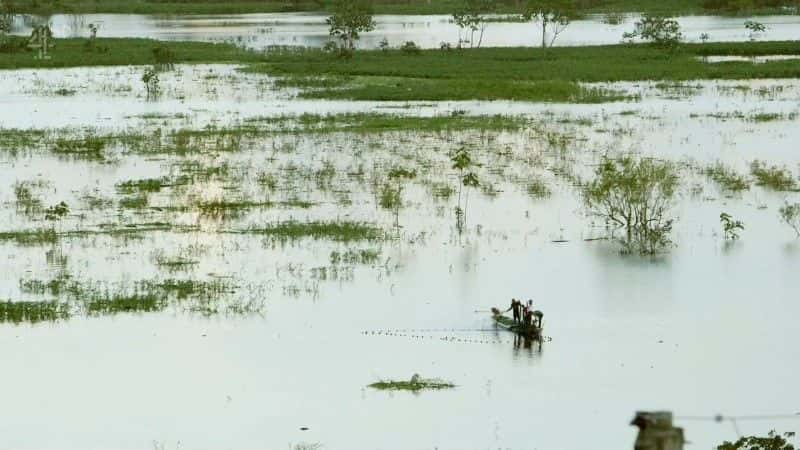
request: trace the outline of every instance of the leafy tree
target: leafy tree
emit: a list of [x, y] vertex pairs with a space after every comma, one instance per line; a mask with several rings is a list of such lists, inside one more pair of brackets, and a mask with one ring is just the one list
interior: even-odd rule
[[793, 229], [798, 237], [800, 237], [800, 203], [789, 204], [788, 201], [785, 205], [780, 208], [779, 213], [783, 221]]
[[[474, 188], [480, 185], [478, 177], [471, 169], [474, 165], [471, 157], [466, 147], [462, 147], [451, 155], [452, 168], [458, 171], [459, 186], [458, 193], [458, 202], [455, 210], [457, 230], [462, 233], [466, 220], [466, 215], [468, 200], [468, 192], [470, 187]], [[461, 208], [462, 194], [462, 188], [466, 188], [466, 198], [463, 209]]]
[[160, 93], [160, 81], [157, 68], [155, 67], [147, 67], [143, 73], [141, 79], [145, 86], [147, 94], [147, 99], [153, 99], [157, 97]]
[[457, 11], [453, 13], [453, 19], [459, 28], [459, 48], [462, 42], [461, 31], [466, 29], [470, 32], [469, 42], [471, 49], [474, 45], [474, 34], [479, 31], [479, 37], [476, 47], [480, 48], [487, 24], [485, 14], [490, 13], [494, 7], [494, 2], [491, 0], [464, 0]]
[[395, 216], [395, 226], [399, 227], [399, 211], [402, 205], [402, 197], [403, 181], [416, 178], [416, 171], [398, 167], [389, 171], [388, 178], [396, 183], [396, 189], [387, 183], [381, 194], [380, 203], [383, 208], [394, 210]]
[[376, 24], [373, 17], [373, 13], [371, 3], [367, 0], [336, 0], [333, 6], [333, 14], [325, 20], [329, 27], [329, 33], [332, 37], [337, 38], [342, 42], [342, 46], [351, 51], [355, 49], [355, 42], [360, 38], [360, 33], [367, 32], [374, 30]]
[[795, 446], [786, 440], [795, 437], [795, 432], [787, 432], [781, 435], [772, 430], [764, 437], [751, 436], [739, 438], [736, 442], [725, 441], [722, 445], [717, 446], [717, 450], [795, 450]]
[[[540, 22], [542, 29], [542, 34], [541, 47], [552, 46], [558, 36], [566, 29], [575, 13], [575, 6], [572, 0], [528, 0], [523, 9], [522, 16], [524, 20]], [[548, 29], [551, 30], [552, 35], [548, 46], [547, 35]]]
[[674, 48], [679, 44], [683, 37], [681, 32], [679, 23], [673, 19], [660, 16], [646, 15], [635, 23], [634, 31], [623, 33], [623, 39], [631, 41], [637, 38], [646, 41], [651, 42], [657, 45], [670, 48]]
[[628, 156], [617, 159], [605, 158], [595, 171], [595, 179], [583, 188], [584, 203], [591, 214], [603, 218], [606, 222], [624, 229], [625, 234], [620, 240], [625, 253], [654, 254], [670, 245], [669, 233], [672, 227], [673, 220], [669, 215], [673, 197], [678, 185], [677, 171], [671, 163], [648, 158], [636, 158]]
[[732, 216], [724, 212], [720, 214], [720, 221], [723, 227], [724, 235], [724, 240], [736, 240], [740, 238], [738, 232], [744, 230], [744, 225], [742, 221], [734, 220]]
[[0, 42], [4, 41], [6, 34], [10, 33], [13, 22], [14, 12], [14, 8], [10, 1], [6, 0], [0, 0]]

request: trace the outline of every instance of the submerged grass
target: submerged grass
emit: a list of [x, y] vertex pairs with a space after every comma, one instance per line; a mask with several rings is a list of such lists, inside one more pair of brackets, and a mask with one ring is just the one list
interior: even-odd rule
[[11, 323], [16, 324], [27, 323], [34, 324], [42, 322], [52, 322], [67, 319], [72, 316], [70, 305], [61, 302], [49, 301], [0, 301], [0, 323]]
[[557, 80], [538, 81], [447, 79], [437, 79], [394, 77], [367, 77], [361, 76], [346, 85], [333, 88], [308, 90], [301, 93], [299, 97], [308, 98], [348, 100], [396, 101], [493, 100], [516, 100], [550, 102], [596, 103], [635, 99], [613, 90], [581, 87], [577, 82]]
[[186, 184], [189, 181], [184, 178], [177, 180], [164, 177], [165, 178], [150, 178], [124, 181], [116, 184], [116, 188], [119, 193], [126, 194], [134, 194], [159, 193], [163, 188]]
[[261, 201], [235, 200], [213, 200], [215, 201], [201, 202], [195, 205], [201, 214], [216, 217], [221, 217], [229, 215], [234, 215], [255, 208], [266, 208], [279, 207], [309, 209], [315, 204], [307, 201], [287, 201], [283, 202]]
[[342, 264], [351, 265], [360, 264], [362, 265], [373, 264], [379, 261], [381, 253], [381, 249], [347, 249], [343, 252], [337, 251], [332, 251], [330, 255], [330, 261], [333, 266]]
[[0, 242], [12, 242], [21, 246], [28, 246], [47, 245], [56, 243], [62, 238], [76, 238], [100, 235], [106, 235], [114, 237], [123, 236], [141, 235], [147, 233], [161, 231], [195, 231], [196, 227], [183, 227], [161, 222], [152, 222], [137, 224], [111, 224], [101, 225], [95, 229], [84, 229], [65, 231], [57, 231], [52, 228], [45, 228], [26, 230], [0, 232]]
[[318, 240], [325, 239], [342, 242], [366, 240], [379, 240], [384, 239], [385, 235], [381, 229], [373, 225], [361, 222], [326, 221], [300, 222], [290, 220], [258, 228], [254, 227], [243, 231], [236, 231], [236, 233], [257, 234], [270, 236], [282, 240], [295, 240], [305, 238], [310, 238]]
[[409, 381], [382, 381], [370, 384], [368, 387], [379, 390], [401, 390], [417, 392], [423, 390], [437, 390], [454, 388], [455, 384], [446, 381], [419, 379], [415, 380], [413, 379]]
[[471, 129], [494, 130], [515, 130], [523, 127], [531, 121], [523, 117], [506, 115], [483, 115], [471, 116], [455, 114], [424, 117], [377, 113], [343, 113], [326, 115], [314, 114], [304, 114], [297, 116], [283, 116], [272, 118], [260, 119], [271, 124], [279, 124], [278, 129], [289, 131], [295, 126], [298, 131], [320, 133], [341, 132], [377, 133], [391, 131], [412, 131], [425, 132], [458, 131]]
[[722, 162], [718, 162], [702, 170], [703, 173], [726, 190], [732, 192], [739, 192], [748, 190], [750, 187], [750, 181], [743, 175], [726, 166]]
[[57, 138], [52, 150], [55, 155], [67, 155], [81, 158], [99, 160], [104, 159], [104, 149], [108, 143], [107, 138], [100, 137], [92, 135], [87, 135], [81, 138], [75, 139]]
[[14, 129], [0, 128], [0, 150], [8, 151], [14, 154], [21, 149], [30, 148], [34, 146], [44, 138], [45, 134], [44, 130], [26, 129]]
[[787, 167], [769, 166], [765, 163], [756, 159], [750, 165], [751, 174], [755, 177], [757, 185], [766, 187], [778, 191], [794, 191], [798, 189], [798, 184], [791, 172]]
[[[426, 132], [450, 132], [470, 130], [503, 131], [517, 130], [533, 125], [535, 121], [525, 117], [506, 115], [484, 115], [446, 114], [427, 117], [385, 113], [357, 113], [313, 114], [308, 113], [297, 115], [285, 115], [249, 118], [240, 123], [224, 127], [209, 127], [198, 129], [163, 130], [159, 127], [131, 130], [106, 134], [93, 133], [79, 138], [75, 138], [75, 130], [67, 128], [16, 130], [0, 130], [0, 149], [6, 140], [8, 150], [39, 149], [59, 155], [78, 157], [91, 160], [103, 160], [107, 148], [119, 149], [123, 154], [160, 155], [188, 155], [228, 153], [240, 151], [253, 140], [280, 134], [302, 134], [309, 133], [322, 134], [344, 132], [368, 134], [405, 131]], [[183, 176], [125, 180], [116, 185], [118, 192], [125, 194], [155, 193], [166, 187], [172, 187], [189, 183], [198, 170], [207, 169], [194, 161], [181, 161]], [[210, 167], [218, 176], [227, 168], [223, 164]], [[215, 175], [205, 172], [203, 176]]]
[[0, 242], [9, 241], [15, 242], [17, 245], [28, 246], [52, 244], [58, 241], [58, 233], [53, 229], [36, 229], [32, 230], [12, 231], [0, 232]]
[[102, 315], [109, 315], [123, 313], [158, 312], [164, 310], [169, 304], [168, 299], [152, 294], [145, 294], [121, 295], [117, 294], [109, 298], [96, 298], [92, 299], [85, 304], [85, 310], [87, 314], [91, 316]]
[[0, 303], [0, 321], [11, 321], [16, 323], [63, 319], [82, 313], [88, 316], [110, 315], [126, 313], [160, 312], [171, 306], [177, 306], [187, 311], [211, 314], [223, 311], [246, 314], [259, 311], [258, 304], [235, 302], [227, 304], [230, 308], [221, 305], [228, 294], [235, 292], [236, 287], [230, 281], [217, 279], [207, 281], [184, 279], [144, 280], [119, 285], [100, 282], [77, 281], [66, 275], [50, 280], [29, 279], [20, 281], [20, 290], [25, 294], [49, 297], [56, 297], [56, 301]]

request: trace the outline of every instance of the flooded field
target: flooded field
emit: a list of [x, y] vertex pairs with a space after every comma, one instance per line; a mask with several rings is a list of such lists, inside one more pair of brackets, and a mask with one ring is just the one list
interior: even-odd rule
[[[0, 71], [0, 269], [0, 346], [6, 390], [0, 445], [20, 449], [262, 448], [391, 449], [541, 449], [631, 448], [636, 429], [627, 425], [636, 409], [672, 409], [692, 448], [707, 449], [737, 436], [730, 423], [710, 420], [715, 415], [797, 414], [800, 398], [793, 380], [800, 369], [800, 350], [792, 344], [800, 311], [800, 241], [777, 213], [786, 202], [800, 202], [800, 80], [649, 82], [598, 85], [627, 93], [629, 101], [594, 104], [499, 102], [360, 102], [304, 100], [269, 76], [243, 73], [227, 65], [180, 65], [161, 75], [161, 96], [148, 96], [139, 67]], [[674, 162], [679, 174], [670, 251], [655, 257], [622, 255], [605, 222], [586, 213], [581, 190], [603, 158], [633, 153]], [[527, 345], [495, 327], [487, 309], [506, 306], [512, 297], [530, 298], [544, 313], [544, 340]], [[418, 18], [402, 32], [401, 18], [382, 27], [428, 46], [437, 45], [445, 19]], [[147, 19], [144, 26], [116, 32], [179, 39], [193, 39], [188, 20]], [[415, 374], [454, 383], [452, 390], [383, 392], [366, 386], [382, 380], [409, 380]], [[796, 429], [796, 419], [737, 422], [742, 435]], [[463, 187], [452, 157], [468, 151], [479, 186]], [[745, 224], [739, 240], [724, 240], [719, 217], [724, 211]], [[315, 45], [316, 18], [297, 17], [301, 45]], [[256, 45], [287, 44], [272, 30]], [[565, 34], [561, 44], [587, 42]]]
[[[326, 15], [307, 13], [277, 13], [209, 16], [157, 16], [122, 14], [55, 15], [47, 18], [52, 24], [54, 34], [59, 37], [86, 37], [89, 33], [88, 24], [99, 24], [99, 35], [105, 37], [140, 37], [177, 41], [194, 40], [237, 43], [251, 48], [262, 49], [272, 46], [291, 46], [322, 47], [329, 39]], [[452, 16], [384, 15], [376, 17], [377, 26], [375, 30], [364, 34], [359, 43], [359, 48], [377, 48], [385, 37], [391, 46], [398, 47], [409, 40], [423, 48], [438, 48], [442, 42], [448, 42], [455, 46], [459, 39], [459, 29], [452, 21]], [[573, 22], [555, 41], [555, 46], [595, 45], [614, 44], [621, 42], [623, 33], [632, 30], [640, 15], [628, 14], [610, 21], [600, 15]], [[704, 32], [711, 42], [734, 41], [749, 41], [752, 36], [744, 26], [747, 17], [687, 16], [677, 18], [687, 42], [700, 42]], [[541, 29], [538, 23], [490, 22], [482, 40], [482, 47], [496, 47], [537, 46], [541, 41]], [[800, 15], [781, 15], [754, 18], [768, 27], [766, 31], [755, 36], [759, 39], [780, 40], [797, 40], [800, 24]], [[15, 32], [30, 35], [30, 25], [19, 21]]]

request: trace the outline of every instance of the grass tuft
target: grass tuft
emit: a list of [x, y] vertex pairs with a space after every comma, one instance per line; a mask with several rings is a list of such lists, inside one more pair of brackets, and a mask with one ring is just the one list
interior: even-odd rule
[[0, 232], [0, 242], [5, 241], [12, 241], [19, 245], [27, 246], [52, 244], [58, 241], [58, 235], [54, 229], [37, 229], [35, 230], [14, 231]]
[[738, 173], [720, 162], [717, 163], [704, 169], [703, 173], [715, 182], [721, 186], [724, 190], [732, 192], [739, 192], [749, 190], [750, 186], [750, 182], [745, 176]]
[[762, 161], [755, 160], [751, 164], [751, 173], [756, 179], [756, 184], [765, 187], [778, 191], [792, 191], [797, 190], [797, 182], [787, 167], [768, 166]]
[[300, 222], [290, 220], [258, 228], [254, 227], [238, 233], [267, 235], [282, 240], [296, 240], [306, 238], [310, 238], [318, 240], [325, 239], [341, 242], [368, 240], [380, 240], [385, 238], [384, 232], [379, 228], [371, 224], [359, 222], [346, 222], [336, 221], [326, 222], [322, 221]]
[[61, 302], [35, 301], [8, 301], [4, 302], [0, 302], [0, 323], [11, 323], [15, 324], [26, 323], [35, 324], [41, 322], [52, 322], [69, 318], [71, 314], [69, 305]]
[[447, 389], [456, 387], [455, 384], [448, 382], [439, 380], [425, 379], [415, 377], [408, 381], [382, 381], [371, 384], [367, 386], [378, 390], [402, 390], [415, 392], [423, 390], [436, 390]]

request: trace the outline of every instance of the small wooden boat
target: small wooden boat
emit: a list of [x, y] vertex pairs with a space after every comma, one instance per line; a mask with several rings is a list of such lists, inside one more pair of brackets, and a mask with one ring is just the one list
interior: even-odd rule
[[541, 337], [542, 329], [542, 320], [543, 314], [539, 311], [533, 311], [534, 319], [532, 324], [527, 326], [519, 322], [515, 322], [512, 318], [505, 316], [496, 308], [492, 308], [492, 315], [493, 319], [499, 327], [518, 334], [528, 338], [537, 338]]

